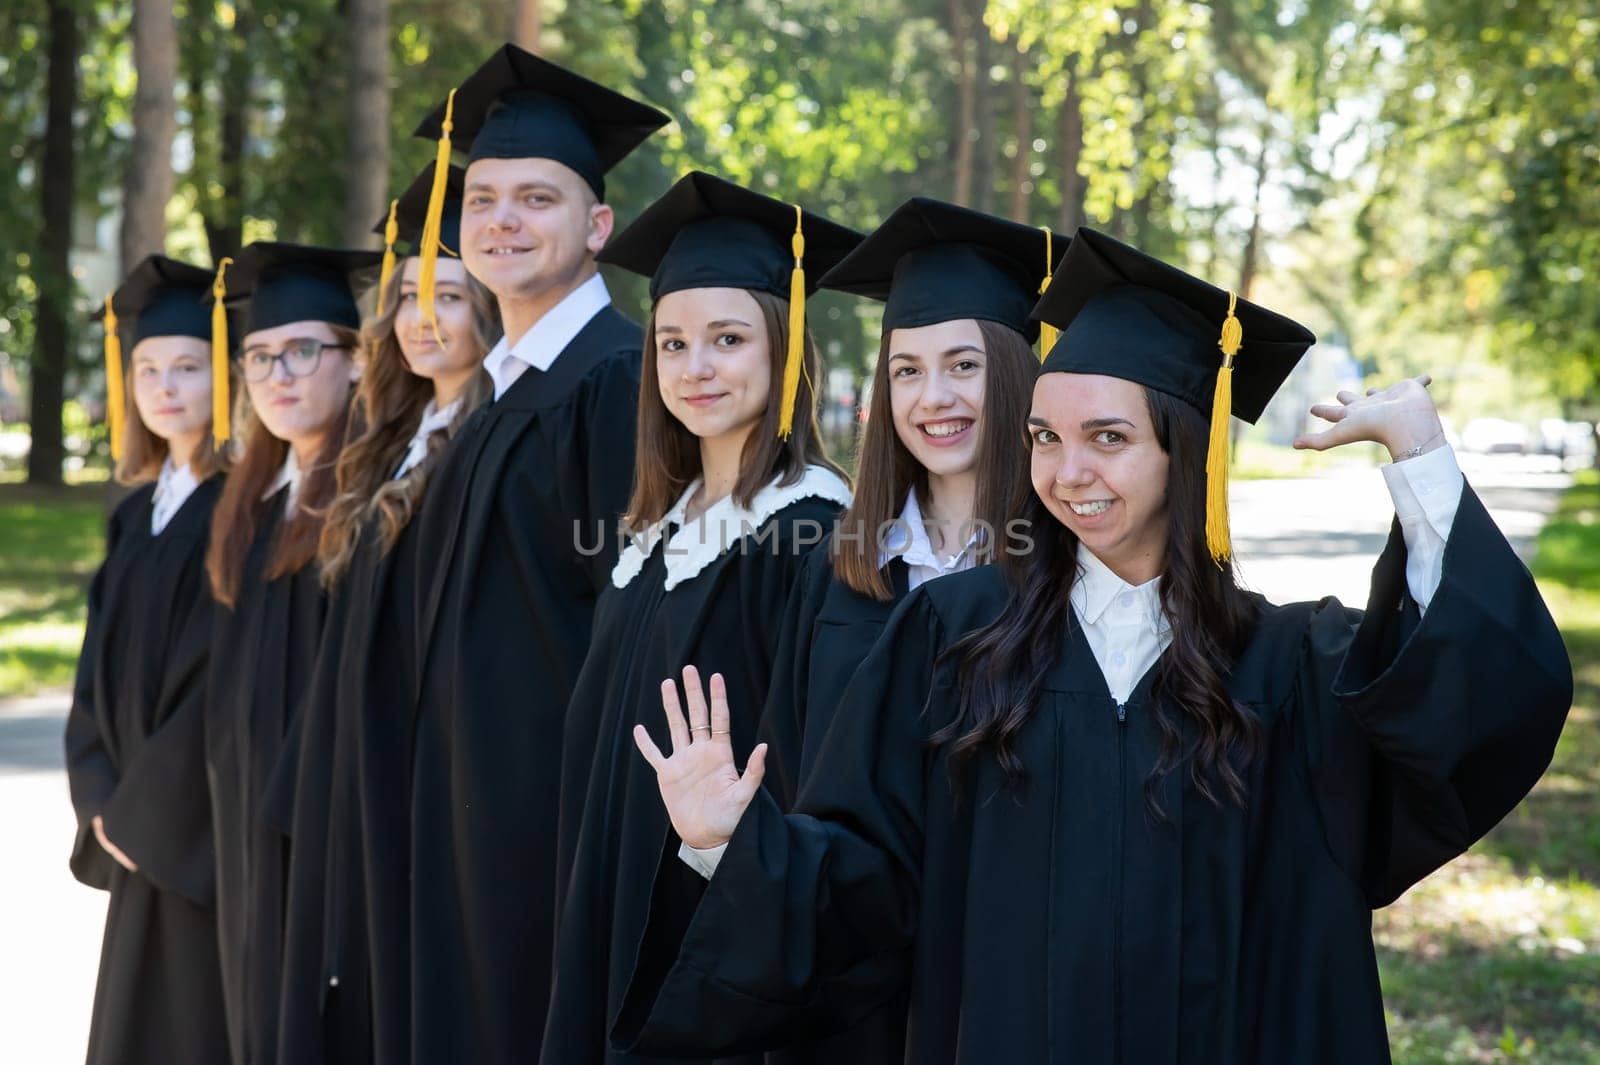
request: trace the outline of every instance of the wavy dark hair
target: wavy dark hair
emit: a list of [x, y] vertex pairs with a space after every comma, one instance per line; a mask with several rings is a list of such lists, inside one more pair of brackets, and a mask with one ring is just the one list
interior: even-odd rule
[[[1205, 545], [1205, 463], [1208, 438], [1207, 418], [1190, 405], [1147, 387], [1144, 394], [1156, 439], [1169, 457], [1167, 496], [1168, 543], [1160, 587], [1162, 607], [1172, 626], [1172, 644], [1158, 664], [1150, 705], [1161, 737], [1160, 755], [1145, 782], [1146, 806], [1158, 820], [1165, 817], [1155, 794], [1160, 780], [1186, 759], [1194, 790], [1217, 806], [1225, 799], [1243, 807], [1247, 791], [1242, 770], [1258, 755], [1263, 733], [1254, 712], [1233, 700], [1226, 687], [1232, 666], [1250, 636], [1256, 617], [1255, 603], [1235, 582], [1231, 562], [1215, 565]], [[1069, 592], [1077, 574], [1077, 538], [1049, 512], [1036, 494], [1031, 494], [1024, 515], [1035, 539], [1032, 553], [1009, 553], [999, 562], [1014, 593], [996, 621], [965, 636], [944, 653], [957, 662], [961, 693], [958, 716], [931, 738], [933, 745], [949, 744], [952, 777], [980, 751], [994, 755], [1009, 789], [1025, 785], [1025, 768], [1015, 752], [1015, 743], [1037, 708], [1045, 674], [1060, 654], [1073, 620]], [[1183, 749], [1181, 721], [1187, 717], [1197, 734], [1189, 749]]]

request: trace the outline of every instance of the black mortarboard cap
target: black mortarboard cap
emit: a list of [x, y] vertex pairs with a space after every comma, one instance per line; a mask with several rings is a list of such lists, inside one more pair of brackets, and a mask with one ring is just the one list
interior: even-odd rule
[[1253, 424], [1306, 350], [1315, 342], [1314, 334], [1295, 321], [1243, 299], [1097, 231], [1079, 229], [1049, 289], [1039, 301], [1034, 316], [1062, 331], [1040, 371], [1111, 375], [1146, 385], [1210, 412], [1218, 374], [1224, 360], [1220, 337], [1231, 307], [1243, 334], [1233, 363], [1231, 414]]
[[[431, 164], [420, 172], [407, 189], [394, 201], [393, 209], [396, 226], [395, 240], [409, 245], [409, 255], [418, 255], [435, 168]], [[448, 170], [443, 212], [441, 218], [441, 252], [452, 257], [460, 256], [460, 227], [465, 168], [453, 165]], [[387, 214], [374, 228], [373, 232], [385, 236], [389, 218]]]
[[603, 200], [605, 174], [640, 143], [671, 120], [666, 114], [507, 42], [457, 87], [453, 102], [439, 104], [414, 131], [417, 136], [439, 139], [448, 112], [453, 122], [452, 143], [467, 150], [471, 160], [490, 158], [549, 158], [576, 171]]
[[803, 265], [808, 296], [818, 288], [815, 280], [850, 252], [863, 239], [859, 233], [805, 210], [797, 213], [795, 205], [766, 196], [706, 173], [697, 171], [685, 175], [609, 243], [596, 259], [650, 278], [651, 299], [684, 289], [720, 287], [759, 290], [789, 298], [796, 261], [793, 240], [798, 220], [804, 244]]
[[967, 318], [989, 320], [1008, 326], [1032, 340], [1038, 333], [1030, 314], [1045, 279], [1070, 242], [1044, 230], [930, 198], [916, 196], [902, 204], [848, 256], [821, 279], [821, 286], [885, 301], [883, 329], [908, 328]]
[[245, 312], [244, 333], [250, 333], [297, 321], [321, 321], [359, 329], [361, 320], [351, 279], [356, 272], [380, 265], [382, 255], [376, 251], [331, 248], [272, 242], [255, 242], [242, 249], [225, 275], [227, 305], [243, 305]]
[[[149, 255], [136, 265], [111, 296], [112, 310], [124, 328], [128, 328], [132, 346], [151, 336], [188, 336], [203, 339], [210, 338], [210, 313], [205, 300], [210, 290], [212, 272], [162, 255]], [[103, 304], [95, 317], [104, 318], [105, 308]]]

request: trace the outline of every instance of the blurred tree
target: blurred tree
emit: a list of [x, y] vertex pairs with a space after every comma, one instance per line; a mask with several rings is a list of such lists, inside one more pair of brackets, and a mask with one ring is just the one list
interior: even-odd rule
[[133, 0], [132, 39], [137, 82], [132, 111], [132, 139], [124, 172], [119, 256], [122, 273], [126, 273], [144, 256], [165, 251], [167, 206], [174, 189], [172, 151], [177, 122], [178, 32], [172, 0]]

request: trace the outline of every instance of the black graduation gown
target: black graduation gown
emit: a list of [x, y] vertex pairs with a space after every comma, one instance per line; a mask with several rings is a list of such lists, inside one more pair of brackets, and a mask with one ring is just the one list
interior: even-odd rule
[[1248, 807], [1212, 806], [1192, 790], [1182, 765], [1158, 789], [1167, 822], [1146, 815], [1142, 788], [1159, 740], [1148, 710], [1149, 674], [1124, 706], [1114, 704], [1079, 627], [1046, 677], [1040, 708], [1016, 739], [1031, 784], [1019, 797], [1001, 793], [992, 757], [965, 775], [967, 802], [954, 804], [944, 752], [928, 752], [923, 741], [956, 713], [955, 666], [935, 659], [959, 635], [996, 617], [1009, 592], [993, 566], [932, 582], [907, 598], [854, 680], [792, 815], [784, 816], [764, 793], [751, 804], [691, 920], [682, 920], [677, 899], [656, 911], [614, 1039], [660, 1053], [762, 1045], [847, 1023], [900, 988], [910, 988], [909, 1063], [1369, 1063], [1389, 1060], [1369, 914], [1469, 846], [1518, 803], [1546, 767], [1572, 698], [1570, 661], [1533, 582], [1469, 488], [1448, 541], [1439, 591], [1421, 619], [1404, 586], [1404, 546], [1396, 530], [1377, 565], [1365, 615], [1336, 603], [1267, 606], [1230, 678], [1231, 692], [1261, 715], [1266, 748], [1248, 771]]
[[497, 401], [469, 417], [446, 456], [417, 518], [417, 666], [410, 832], [413, 859], [411, 976], [413, 1059], [419, 1063], [470, 1061], [482, 1065], [525, 1061], [537, 1043], [548, 994], [554, 912], [554, 869], [562, 728], [568, 699], [588, 646], [594, 604], [616, 557], [616, 523], [630, 492], [642, 332], [609, 305], [596, 314], [545, 372], [530, 367]]
[[267, 812], [268, 788], [308, 684], [318, 649], [326, 603], [314, 564], [272, 581], [263, 580], [265, 564], [282, 517], [287, 494], [282, 490], [271, 499], [246, 559], [235, 608], [216, 607], [208, 681], [206, 735], [207, 776], [212, 802], [217, 860], [217, 903], [224, 992], [234, 1065], [271, 1065], [275, 1063], [289, 841]]
[[[806, 776], [815, 764], [818, 751], [852, 676], [880, 635], [894, 609], [909, 591], [909, 570], [901, 558], [891, 559], [885, 569], [893, 598], [884, 602], [858, 592], [838, 578], [829, 555], [829, 544], [806, 556], [789, 602], [758, 738], [769, 745], [764, 783], [782, 810], [790, 810]], [[907, 1012], [904, 994], [898, 994], [847, 1031], [767, 1054], [768, 1065], [875, 1065], [902, 1059]]]
[[[211, 604], [204, 569], [209, 519], [222, 485], [220, 476], [199, 484], [158, 536], [150, 533], [154, 485], [139, 488], [119, 504], [108, 523], [107, 556], [90, 587], [87, 629], [65, 732], [67, 779], [79, 825], [69, 864], [79, 881], [110, 892], [87, 1054], [87, 1062], [151, 1061], [208, 1063], [226, 1061], [228, 1048], [219, 986], [210, 808], [204, 792], [203, 699]], [[102, 816], [107, 836], [139, 866], [129, 874], [100, 846], [91, 828], [94, 816]]]
[[648, 1059], [608, 1050], [607, 1029], [632, 971], [649, 904], [651, 885], [669, 826], [652, 771], [637, 752], [631, 731], [643, 723], [665, 750], [671, 748], [661, 711], [660, 684], [691, 663], [725, 678], [733, 715], [730, 738], [741, 765], [755, 745], [757, 725], [772, 674], [784, 608], [803, 558], [821, 542], [848, 498], [847, 485], [832, 472], [815, 467], [796, 485], [765, 488], [745, 511], [728, 498], [707, 511], [704, 524], [692, 521], [675, 540], [662, 535], [645, 558], [642, 545], [625, 549], [612, 586], [601, 596], [589, 654], [569, 708], [563, 785], [555, 974], [541, 1060], [546, 1065], [623, 1062], [640, 1065]]
[[405, 1060], [409, 1054], [409, 850], [410, 720], [403, 694], [412, 671], [403, 656], [410, 645], [412, 583], [416, 570], [414, 523], [408, 524], [388, 553], [381, 550], [380, 523], [370, 520], [348, 568], [331, 596], [318, 662], [299, 721], [294, 751], [287, 751], [272, 786], [274, 807], [289, 804], [291, 847], [278, 1058], [282, 1065]]

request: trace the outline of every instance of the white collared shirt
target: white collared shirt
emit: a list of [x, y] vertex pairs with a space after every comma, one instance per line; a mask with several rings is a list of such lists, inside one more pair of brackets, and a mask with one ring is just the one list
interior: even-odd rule
[[408, 445], [408, 450], [392, 479], [398, 480], [422, 462], [427, 457], [429, 440], [433, 432], [447, 428], [463, 402], [459, 396], [441, 410], [437, 408], [435, 401], [430, 399], [424, 409], [418, 426]]
[[182, 506], [198, 487], [199, 483], [190, 465], [174, 468], [170, 455], [162, 465], [152, 498], [151, 535], [159, 535]]
[[285, 507], [286, 511], [292, 510], [296, 503], [302, 476], [294, 450], [289, 448], [283, 465], [274, 479], [264, 492], [261, 498], [265, 502], [282, 489], [287, 488], [288, 492]]
[[597, 273], [568, 294], [545, 314], [512, 346], [503, 336], [484, 359], [482, 364], [494, 383], [494, 399], [498, 400], [530, 366], [547, 372], [559, 355], [600, 310], [610, 304], [611, 297], [602, 277]]
[[[1123, 704], [1171, 641], [1171, 629], [1160, 606], [1159, 577], [1135, 587], [1126, 583], [1080, 544], [1078, 554], [1079, 574], [1071, 590], [1071, 604], [1114, 701]], [[1406, 580], [1412, 598], [1424, 612], [1440, 585], [1444, 552], [1466, 482], [1451, 447], [1445, 446], [1417, 457], [1381, 467], [1407, 549]], [[712, 877], [728, 845], [698, 851], [682, 843], [678, 858], [708, 880]]]
[[[879, 562], [879, 569], [895, 558], [900, 558], [908, 567], [908, 587], [911, 591], [934, 578], [972, 568], [976, 562], [979, 531], [975, 522], [967, 542], [960, 551], [942, 559], [933, 548], [914, 488], [909, 492], [901, 513], [885, 535]], [[952, 527], [948, 532], [957, 536], [960, 530]]]

